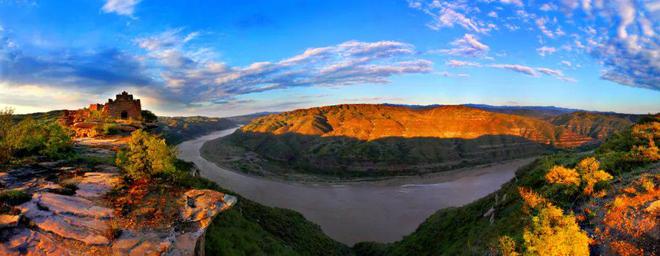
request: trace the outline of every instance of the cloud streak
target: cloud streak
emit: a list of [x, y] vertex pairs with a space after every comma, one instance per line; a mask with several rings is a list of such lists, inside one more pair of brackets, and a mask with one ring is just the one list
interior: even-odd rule
[[490, 49], [489, 46], [479, 41], [474, 35], [470, 34], [466, 34], [461, 38], [454, 40], [451, 44], [455, 48], [435, 50], [429, 53], [437, 53], [458, 56], [472, 57], [483, 56], [487, 54]]
[[124, 16], [133, 17], [133, 15], [135, 10], [135, 6], [141, 2], [141, 0], [107, 0], [105, 4], [103, 5], [101, 10], [106, 13], [113, 13]]
[[481, 67], [485, 67], [508, 70], [514, 72], [519, 73], [533, 77], [540, 77], [542, 74], [553, 77], [562, 81], [569, 82], [576, 82], [575, 79], [567, 76], [560, 70], [543, 67], [532, 67], [524, 65], [516, 64], [483, 64], [475, 62], [464, 61], [456, 60], [448, 60], [445, 64], [450, 67], [456, 68], [467, 67], [475, 67], [479, 68]]

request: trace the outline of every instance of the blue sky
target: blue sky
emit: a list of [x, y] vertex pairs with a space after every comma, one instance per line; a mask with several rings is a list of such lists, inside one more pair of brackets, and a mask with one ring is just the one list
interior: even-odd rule
[[592, 110], [638, 113], [660, 112], [660, 1], [602, 0], [526, 1], [522, 0], [434, 1], [409, 0], [359, 1], [210, 1], [97, 0], [61, 1], [0, 0], [0, 107], [11, 107], [20, 113], [66, 108], [73, 109], [104, 100], [125, 89], [143, 99], [143, 106], [162, 115], [197, 115], [224, 116], [262, 111], [279, 111], [312, 106], [347, 103], [457, 104], [478, 103], [498, 105], [551, 105]]

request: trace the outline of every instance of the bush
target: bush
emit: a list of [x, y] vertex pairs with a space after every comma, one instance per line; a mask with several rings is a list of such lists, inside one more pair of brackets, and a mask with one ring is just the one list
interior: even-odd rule
[[589, 255], [589, 238], [586, 233], [580, 229], [573, 215], [564, 215], [561, 209], [551, 204], [547, 204], [540, 207], [538, 215], [532, 217], [532, 225], [528, 228], [526, 228], [523, 235], [526, 252], [532, 255]]
[[32, 198], [31, 197], [30, 195], [21, 190], [7, 190], [5, 191], [1, 191], [0, 194], [0, 200], [3, 204], [14, 205], [18, 205], [28, 201]]
[[141, 130], [137, 130], [132, 133], [127, 145], [127, 148], [119, 152], [116, 159], [116, 163], [125, 171], [128, 176], [135, 180], [144, 179], [150, 179], [160, 175], [172, 176], [176, 174], [177, 170], [175, 166], [175, 162], [176, 158], [174, 149], [166, 144], [165, 140]]
[[6, 162], [14, 158], [35, 155], [40, 155], [55, 159], [67, 157], [72, 153], [72, 143], [69, 131], [54, 121], [45, 121], [40, 122], [29, 117], [22, 120], [15, 124], [11, 121], [12, 111], [11, 109], [0, 110], [0, 162]]
[[117, 124], [113, 123], [105, 123], [103, 126], [103, 134], [106, 135], [111, 135], [120, 134], [122, 131]]
[[156, 115], [152, 112], [148, 110], [143, 110], [141, 111], [141, 115], [142, 117], [144, 122], [151, 123], [156, 122], [158, 119]]

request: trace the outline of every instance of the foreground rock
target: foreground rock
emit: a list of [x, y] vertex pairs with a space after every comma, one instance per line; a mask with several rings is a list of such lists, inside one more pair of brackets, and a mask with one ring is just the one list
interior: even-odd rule
[[[174, 191], [166, 195], [178, 198], [174, 206], [174, 210], [179, 212], [179, 217], [162, 224], [163, 228], [151, 228], [138, 225], [129, 226], [122, 224], [133, 220], [121, 215], [117, 209], [113, 209], [106, 194], [124, 183], [118, 168], [105, 164], [99, 164], [90, 168], [86, 167], [68, 166], [63, 162], [41, 164], [34, 167], [19, 168], [0, 174], [0, 183], [3, 189], [12, 189], [21, 190], [31, 195], [28, 201], [13, 208], [10, 214], [0, 214], [0, 255], [203, 255], [205, 232], [215, 216], [237, 202], [235, 197], [211, 190], [202, 190]], [[77, 144], [88, 154], [107, 157], [113, 156], [114, 152], [106, 148], [115, 146], [113, 142], [86, 140], [85, 145]], [[140, 207], [159, 207], [157, 204]]]
[[213, 218], [219, 213], [231, 207], [236, 201], [235, 197], [210, 190], [189, 190], [181, 197], [181, 220], [171, 224], [168, 230], [151, 231], [145, 230], [123, 230], [113, 226], [113, 213], [111, 209], [96, 205], [94, 201], [77, 196], [60, 195], [46, 192], [34, 193], [32, 200], [17, 207], [21, 210], [21, 214], [32, 225], [18, 225], [19, 216], [4, 215], [0, 216], [3, 242], [0, 246], [0, 255], [203, 255], [204, 235]]

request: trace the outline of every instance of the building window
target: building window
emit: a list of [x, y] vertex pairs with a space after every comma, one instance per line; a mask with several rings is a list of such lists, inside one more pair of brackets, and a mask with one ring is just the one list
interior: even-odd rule
[[128, 119], [128, 115], [127, 111], [122, 111], [121, 114], [121, 119]]

